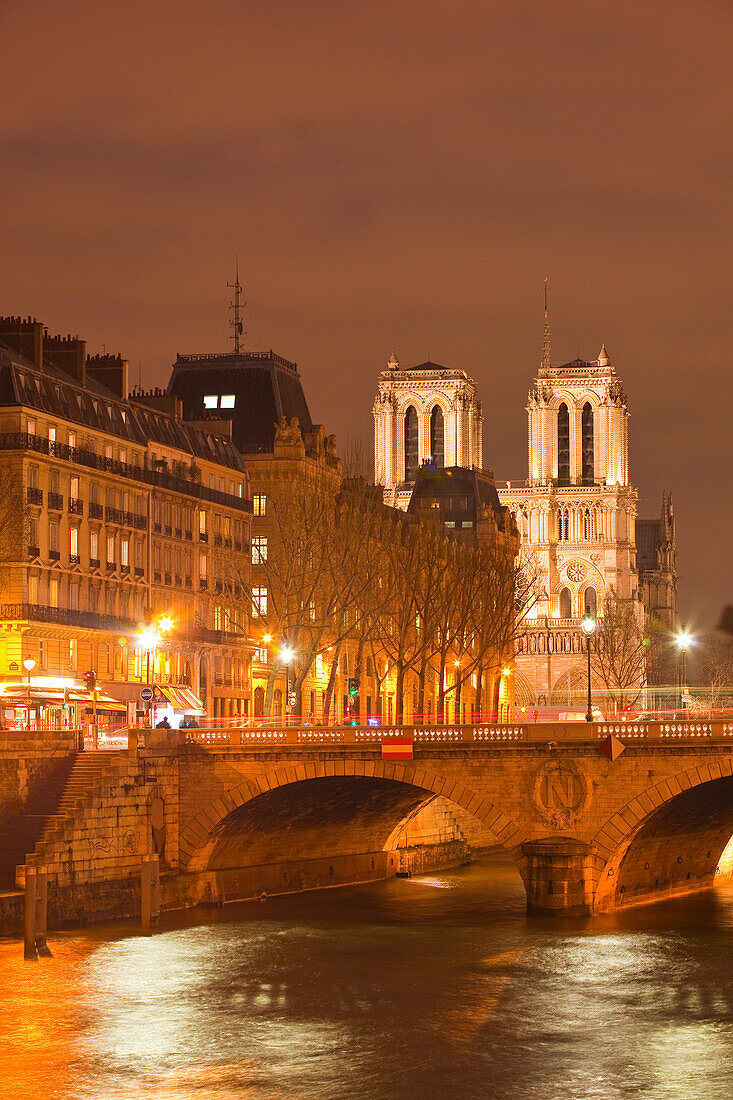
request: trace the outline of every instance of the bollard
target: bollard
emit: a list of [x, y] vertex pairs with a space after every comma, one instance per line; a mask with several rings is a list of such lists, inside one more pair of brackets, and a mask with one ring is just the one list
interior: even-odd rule
[[36, 868], [31, 866], [27, 865], [25, 871], [24, 933], [24, 959], [29, 960], [37, 960], [36, 939]]
[[48, 873], [46, 868], [37, 868], [36, 875], [36, 921], [35, 936], [37, 951], [39, 956], [49, 957], [51, 953], [47, 945], [47, 921], [48, 899]]

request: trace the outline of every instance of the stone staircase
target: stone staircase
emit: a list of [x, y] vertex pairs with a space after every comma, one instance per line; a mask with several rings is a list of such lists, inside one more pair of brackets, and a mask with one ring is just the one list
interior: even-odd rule
[[82, 798], [96, 783], [101, 777], [105, 766], [110, 765], [119, 753], [104, 750], [86, 751], [77, 755], [70, 774], [54, 812], [48, 814], [38, 840], [42, 843], [49, 839], [58, 825], [62, 823], [67, 815], [75, 810], [77, 800]]
[[16, 829], [11, 843], [4, 848], [0, 864], [0, 885], [12, 889], [23, 884], [26, 860], [60, 829], [68, 816], [76, 809], [76, 803], [101, 779], [104, 769], [112, 764], [121, 753], [107, 750], [81, 752], [71, 755], [51, 782], [45, 783], [42, 792], [32, 803]]

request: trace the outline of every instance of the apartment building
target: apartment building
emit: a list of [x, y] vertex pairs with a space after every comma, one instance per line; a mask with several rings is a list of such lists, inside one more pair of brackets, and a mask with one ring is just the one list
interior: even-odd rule
[[[180, 688], [194, 693], [213, 718], [251, 713], [251, 657], [248, 615], [237, 593], [219, 576], [213, 562], [219, 547], [240, 561], [243, 578], [250, 563], [251, 502], [248, 472], [224, 425], [202, 427], [182, 421], [180, 402], [157, 391], [128, 395], [127, 362], [116, 356], [87, 356], [84, 341], [70, 337], [49, 337], [40, 322], [0, 317], [0, 507], [3, 517], [0, 558], [0, 680], [11, 683], [24, 675], [24, 660], [36, 661], [31, 679], [75, 683], [88, 671], [95, 671], [100, 690], [121, 703], [138, 701], [142, 684], [158, 685], [165, 698], [180, 698]], [[167, 627], [153, 645], [149, 627]]]

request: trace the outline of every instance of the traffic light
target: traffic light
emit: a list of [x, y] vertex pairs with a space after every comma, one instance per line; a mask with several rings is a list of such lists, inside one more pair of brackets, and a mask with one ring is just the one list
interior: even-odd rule
[[96, 675], [94, 671], [88, 670], [83, 675], [83, 679], [87, 687], [91, 690], [95, 689], [96, 681]]
[[349, 696], [354, 697], [358, 696], [359, 688], [359, 682], [358, 678], [348, 678], [348, 692]]

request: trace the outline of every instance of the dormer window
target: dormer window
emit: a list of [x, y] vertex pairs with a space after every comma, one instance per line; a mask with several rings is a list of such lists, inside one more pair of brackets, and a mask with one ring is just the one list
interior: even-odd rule
[[235, 407], [235, 394], [226, 394], [221, 396], [220, 401], [220, 408], [225, 409], [230, 409]]
[[204, 398], [204, 409], [216, 409], [218, 406], [218, 395], [205, 395]]

